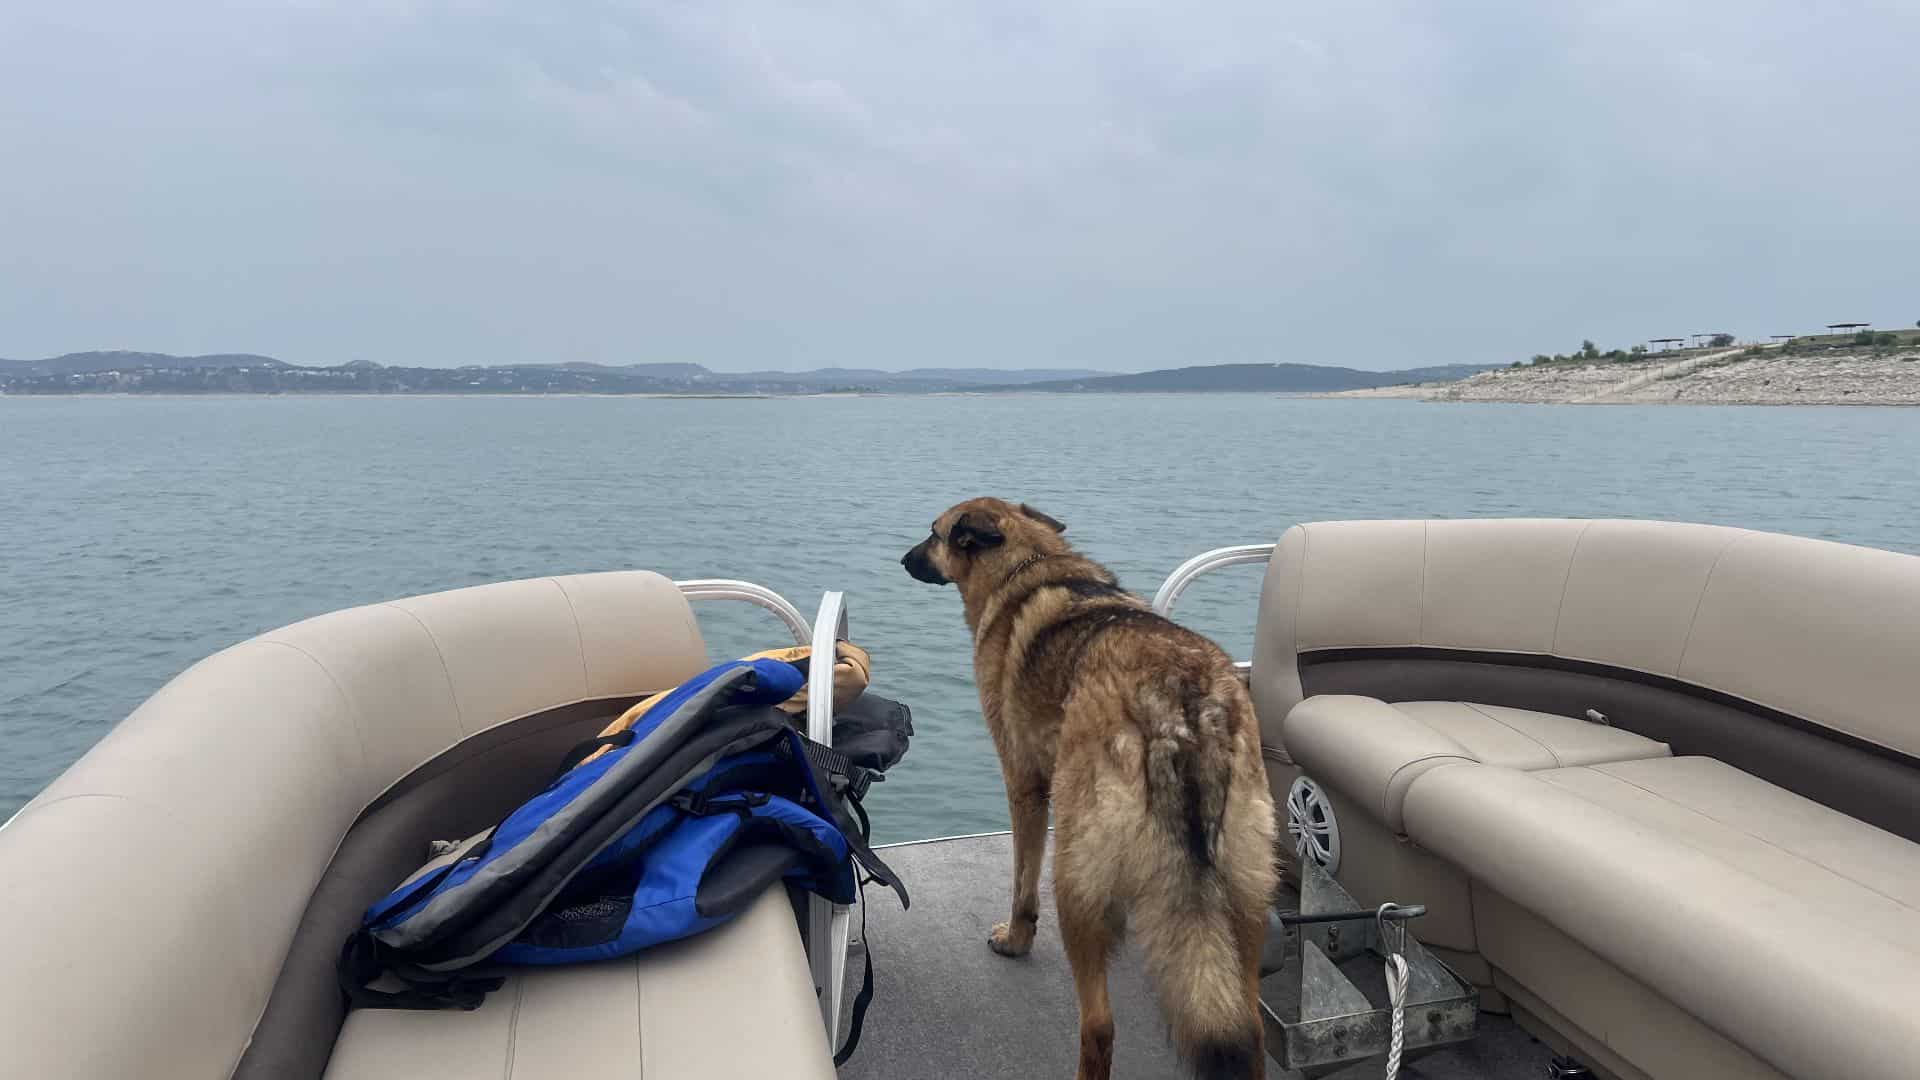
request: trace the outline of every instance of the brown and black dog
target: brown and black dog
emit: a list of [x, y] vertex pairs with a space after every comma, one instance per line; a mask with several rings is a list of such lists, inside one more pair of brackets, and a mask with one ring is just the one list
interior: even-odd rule
[[1003, 956], [1025, 955], [1038, 927], [1037, 889], [1050, 801], [1055, 819], [1054, 891], [1062, 940], [1075, 982], [1080, 1014], [1079, 1080], [1106, 1080], [1111, 1070], [1113, 1020], [1107, 994], [1108, 959], [1125, 931], [1138, 939], [1176, 1046], [1200, 1078], [1242, 1080], [1263, 1075], [1263, 1026], [1258, 1010], [1259, 963], [1267, 909], [1276, 887], [1274, 810], [1264, 776], [1255, 717], [1228, 655], [1212, 642], [1165, 619], [1120, 587], [1107, 569], [1071, 550], [1061, 523], [1027, 505], [982, 497], [949, 508], [901, 562], [921, 582], [957, 585], [974, 639], [975, 674], [983, 713], [1002, 766], [1012, 822], [1014, 857], [1011, 918], [993, 929], [989, 945]]

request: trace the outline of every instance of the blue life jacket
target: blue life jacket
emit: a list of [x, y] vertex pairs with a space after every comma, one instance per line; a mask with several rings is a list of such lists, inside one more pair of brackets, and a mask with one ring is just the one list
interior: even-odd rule
[[[362, 925], [341, 951], [340, 976], [351, 1007], [474, 1009], [502, 980], [485, 969], [497, 965], [547, 965], [608, 959], [702, 932], [736, 917], [770, 884], [781, 879], [840, 904], [855, 901], [859, 868], [907, 900], [906, 889], [870, 849], [853, 817], [871, 773], [799, 734], [776, 706], [798, 690], [806, 676], [789, 661], [759, 659], [719, 664], [674, 689], [628, 730], [581, 744], [552, 783], [493, 827], [429, 863], [366, 910]], [[395, 992], [370, 989], [386, 973], [406, 987]], [[870, 986], [855, 1004], [863, 1012]]]

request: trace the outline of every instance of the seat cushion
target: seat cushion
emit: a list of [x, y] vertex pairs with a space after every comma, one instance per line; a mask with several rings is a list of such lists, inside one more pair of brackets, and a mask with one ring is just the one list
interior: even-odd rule
[[1523, 709], [1453, 701], [1414, 701], [1397, 703], [1395, 708], [1461, 744], [1478, 762], [1523, 770], [1538, 770], [1669, 756], [1668, 745], [1603, 723]]
[[[1409, 785], [1403, 806], [1407, 833], [1420, 845], [1446, 859], [1786, 1074], [1837, 1078], [1903, 1075], [1920, 1032], [1911, 1002], [1920, 996], [1920, 847], [1710, 759], [1689, 757], [1630, 761], [1530, 772], [1479, 764], [1431, 769]], [[1486, 935], [1489, 962], [1500, 968], [1500, 935]]]
[[463, 1080], [470, 1077], [642, 1080], [655, 1077], [790, 1077], [829, 1080], [836, 1074], [792, 907], [782, 886], [775, 885], [733, 922], [692, 938], [605, 963], [524, 969], [474, 1011], [355, 1010], [346, 1021], [326, 1072], [327, 1080]]
[[1284, 737], [1294, 759], [1310, 775], [1360, 803], [1395, 832], [1403, 831], [1402, 804], [1406, 791], [1418, 775], [1443, 764], [1473, 762], [1530, 770], [1667, 756], [1667, 745], [1605, 724], [1527, 710], [1461, 702], [1420, 701], [1391, 704], [1355, 695], [1318, 695], [1302, 701], [1286, 718]]

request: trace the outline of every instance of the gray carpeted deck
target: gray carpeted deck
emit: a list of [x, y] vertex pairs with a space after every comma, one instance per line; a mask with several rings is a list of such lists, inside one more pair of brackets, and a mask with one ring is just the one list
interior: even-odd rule
[[[869, 888], [868, 932], [875, 961], [875, 995], [858, 1052], [838, 1073], [842, 1080], [1071, 1078], [1077, 1062], [1077, 1014], [1070, 976], [1053, 919], [1050, 876], [1043, 877], [1040, 933], [1031, 955], [1014, 961], [994, 954], [985, 946], [989, 927], [1006, 917], [1010, 884], [1010, 837], [999, 834], [888, 847], [880, 853], [906, 882], [913, 899], [912, 911], [902, 912], [892, 894]], [[1400, 1073], [1407, 1080], [1531, 1080], [1543, 1076], [1550, 1053], [1505, 1018], [1482, 1014], [1479, 1039], [1408, 1061]], [[1136, 952], [1124, 949], [1109, 981], [1117, 1029], [1114, 1076], [1118, 1080], [1181, 1077]], [[1339, 1080], [1380, 1076], [1378, 1061], [1338, 1073]], [[1269, 1062], [1269, 1078], [1290, 1077]], [[858, 978], [858, 955], [849, 970]]]

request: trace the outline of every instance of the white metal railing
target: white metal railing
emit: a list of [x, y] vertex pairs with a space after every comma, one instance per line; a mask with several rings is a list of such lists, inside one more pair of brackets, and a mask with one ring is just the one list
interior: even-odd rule
[[688, 600], [736, 600], [749, 602], [773, 612], [787, 627], [797, 644], [808, 644], [812, 629], [803, 614], [790, 602], [773, 590], [752, 582], [729, 579], [693, 579], [676, 581], [676, 585]]
[[[1269, 561], [1277, 545], [1269, 543], [1231, 546], [1209, 550], [1186, 560], [1165, 579], [1152, 602], [1152, 610], [1163, 616], [1169, 615], [1182, 594], [1191, 583], [1203, 574], [1230, 566]], [[1250, 661], [1236, 661], [1236, 666], [1244, 674], [1251, 668]]]
[[1268, 561], [1276, 548], [1274, 543], [1232, 546], [1215, 549], [1196, 555], [1180, 565], [1165, 579], [1152, 602], [1153, 611], [1162, 615], [1169, 615], [1180, 596], [1194, 580], [1205, 573], [1235, 565]]
[[[810, 624], [795, 606], [775, 591], [751, 582], [731, 579], [699, 579], [674, 582], [689, 600], [737, 600], [753, 603], [775, 613], [788, 628], [797, 644], [812, 646], [808, 663], [806, 737], [824, 745], [831, 745], [834, 710], [834, 669], [837, 658], [837, 642], [847, 637], [847, 610], [844, 594], [835, 590], [824, 593], [815, 619]], [[808, 898], [806, 941], [808, 960], [830, 1046], [838, 1048], [838, 1023], [841, 1012], [852, 909], [812, 894]]]
[[[831, 1049], [838, 1050], [838, 1024], [841, 1013], [851, 919], [851, 907], [835, 903], [817, 895], [809, 895], [807, 939], [809, 963]], [[831, 745], [834, 710], [834, 672], [838, 642], [846, 638], [848, 622], [846, 602], [842, 591], [825, 591], [812, 627], [808, 680], [807, 737], [824, 745]]]

